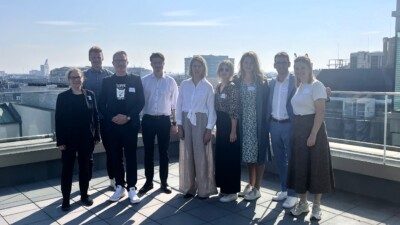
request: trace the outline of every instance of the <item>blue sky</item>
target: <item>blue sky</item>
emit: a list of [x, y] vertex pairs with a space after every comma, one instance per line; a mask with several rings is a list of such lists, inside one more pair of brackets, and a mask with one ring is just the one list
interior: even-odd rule
[[326, 68], [329, 60], [337, 57], [348, 59], [351, 52], [362, 51], [382, 51], [382, 37], [394, 36], [395, 20], [390, 13], [396, 9], [396, 0], [251, 0], [247, 1], [207, 0], [195, 1], [183, 0], [75, 0], [0, 0], [0, 70], [10, 73], [26, 73], [32, 69], [37, 69], [48, 58], [51, 69], [63, 66], [82, 66], [89, 65], [87, 51], [93, 44], [103, 48], [105, 58], [104, 65], [111, 66], [112, 54], [119, 50], [125, 50], [128, 54], [130, 66], [140, 66], [150, 68], [148, 56], [153, 52], [162, 52], [166, 57], [165, 71], [170, 72], [184, 72], [184, 58], [196, 54], [228, 55], [238, 62], [244, 52], [252, 50], [258, 54], [262, 68], [266, 72], [273, 71], [273, 55], [280, 51], [287, 51], [293, 60], [293, 53], [300, 55], [308, 53], [314, 63], [314, 68]]

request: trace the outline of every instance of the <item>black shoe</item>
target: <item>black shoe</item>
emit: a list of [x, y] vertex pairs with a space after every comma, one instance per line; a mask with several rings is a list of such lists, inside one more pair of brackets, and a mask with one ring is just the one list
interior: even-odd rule
[[67, 202], [65, 202], [63, 201], [61, 208], [64, 212], [65, 210], [65, 212], [70, 210], [70, 205], [69, 201]]
[[165, 193], [168, 194], [172, 193], [172, 192], [171, 188], [167, 185], [161, 185], [160, 190]]
[[145, 185], [139, 190], [139, 194], [144, 194], [148, 192], [149, 190], [153, 189], [153, 184], [151, 183], [145, 183]]
[[185, 198], [190, 198], [194, 197], [194, 195], [189, 193], [186, 194], [182, 197]]
[[205, 200], [209, 198], [210, 197], [206, 197], [196, 196], [201, 200]]
[[93, 200], [89, 198], [89, 196], [85, 197], [81, 197], [81, 201], [83, 205], [88, 206], [94, 205], [93, 204]]

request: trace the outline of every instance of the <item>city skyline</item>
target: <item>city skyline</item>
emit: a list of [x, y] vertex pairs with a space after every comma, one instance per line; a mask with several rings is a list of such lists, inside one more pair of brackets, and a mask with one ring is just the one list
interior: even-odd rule
[[129, 1], [125, 0], [99, 2], [94, 0], [84, 1], [71, 0], [62, 2], [46, 0], [28, 1], [18, 0], [12, 1], [0, 0], [0, 25], [3, 31], [0, 37], [0, 70], [9, 73], [27, 73], [33, 69], [38, 69], [45, 59], [49, 60], [50, 69], [65, 66], [89, 66], [87, 50], [92, 46], [97, 45], [103, 48], [105, 58], [103, 66], [112, 66], [111, 62], [112, 54], [119, 50], [126, 50], [131, 66], [150, 68], [149, 57], [152, 52], [162, 52], [166, 57], [165, 72], [184, 73], [184, 58], [199, 54], [226, 55], [235, 59], [235, 70], [243, 52], [253, 50], [258, 54], [262, 69], [266, 72], [273, 71], [273, 56], [280, 51], [287, 51], [293, 62], [294, 52], [298, 55], [309, 54], [314, 64], [314, 69], [327, 68], [328, 60], [336, 58], [349, 59], [351, 52], [364, 51], [382, 51], [382, 38], [394, 36], [395, 19], [391, 17], [391, 12], [396, 10], [396, 1], [392, 0], [383, 1], [365, 0], [343, 1], [326, 1], [310, 0], [299, 2], [294, 0], [276, 1], [264, 1], [258, 0], [245, 3], [225, 0], [219, 1], [204, 0], [200, 2], [178, 1], [163, 2], [152, 0]]

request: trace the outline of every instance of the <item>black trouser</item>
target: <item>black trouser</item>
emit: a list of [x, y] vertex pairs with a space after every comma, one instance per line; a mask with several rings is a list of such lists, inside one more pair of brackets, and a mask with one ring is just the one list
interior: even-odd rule
[[65, 201], [69, 201], [70, 197], [72, 183], [72, 179], [75, 160], [77, 154], [78, 154], [79, 176], [79, 183], [80, 193], [82, 198], [86, 198], [88, 196], [87, 194], [91, 172], [90, 160], [94, 149], [94, 142], [87, 143], [81, 142], [79, 143], [75, 143], [73, 146], [67, 145], [66, 150], [61, 151], [62, 155], [62, 164], [61, 187], [64, 202]]
[[113, 179], [115, 177], [114, 172], [112, 156], [110, 143], [109, 130], [110, 128], [106, 126], [106, 121], [102, 119], [101, 121], [100, 119], [100, 133], [103, 145], [106, 153], [106, 163], [107, 171], [109, 179]]
[[150, 183], [153, 182], [154, 172], [154, 152], [155, 136], [157, 136], [158, 147], [159, 155], [159, 169], [161, 184], [163, 185], [167, 185], [168, 171], [169, 162], [168, 151], [170, 139], [170, 134], [171, 122], [169, 116], [152, 116], [145, 114], [142, 119], [142, 130], [143, 140], [145, 151], [145, 169], [146, 183]]
[[136, 188], [137, 176], [137, 162], [136, 158], [137, 140], [138, 135], [139, 127], [135, 128], [129, 122], [123, 125], [117, 125], [110, 122], [106, 125], [110, 128], [109, 131], [109, 138], [110, 147], [113, 163], [113, 168], [116, 181], [116, 185], [125, 186], [125, 172], [123, 156], [125, 156], [126, 177], [127, 189], [134, 187]]

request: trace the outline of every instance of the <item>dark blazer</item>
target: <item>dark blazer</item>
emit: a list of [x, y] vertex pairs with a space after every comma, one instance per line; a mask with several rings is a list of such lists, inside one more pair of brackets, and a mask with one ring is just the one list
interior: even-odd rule
[[[268, 128], [267, 113], [268, 103], [269, 87], [267, 79], [263, 79], [261, 80], [256, 80], [256, 106], [257, 128], [258, 152], [258, 157], [257, 164], [263, 164], [267, 161], [271, 161], [271, 157], [269, 135], [269, 130], [265, 128]], [[242, 87], [243, 80], [235, 77], [234, 81], [238, 88]], [[240, 138], [242, 139], [243, 135], [242, 134], [243, 127], [242, 120], [239, 120], [239, 128]], [[241, 107], [240, 112], [242, 115], [243, 109]], [[242, 107], [242, 103], [240, 102], [239, 106]], [[241, 91], [238, 92], [241, 94]], [[242, 116], [239, 117], [242, 118]]]
[[[288, 93], [287, 98], [286, 107], [289, 117], [290, 121], [294, 122], [293, 121], [294, 117], [293, 108], [291, 104], [291, 100], [294, 95], [296, 91], [296, 82], [295, 78], [293, 74], [289, 74], [289, 78]], [[271, 119], [272, 108], [274, 91], [275, 85], [277, 81], [275, 80], [277, 79], [273, 79], [270, 83], [270, 90], [269, 95], [268, 106], [267, 121], [269, 122]]]
[[[140, 128], [140, 120], [139, 115], [144, 106], [145, 101], [142, 83], [140, 77], [136, 75], [127, 75], [126, 85], [125, 90], [125, 95], [126, 109], [127, 115], [131, 118], [130, 122], [132, 126], [136, 128]], [[109, 77], [103, 79], [102, 88], [100, 95], [99, 109], [101, 113], [104, 117], [106, 121], [112, 122], [113, 117], [119, 114], [117, 104], [118, 100], [116, 94], [116, 75], [114, 74], [113, 76]], [[130, 91], [133, 87], [135, 91]]]
[[[100, 141], [99, 128], [99, 122], [98, 113], [95, 96], [93, 92], [88, 90], [82, 89], [82, 92], [85, 98], [87, 110], [84, 112], [86, 113], [85, 118], [86, 121], [73, 121], [71, 117], [71, 106], [72, 98], [73, 94], [71, 89], [63, 92], [58, 95], [56, 104], [55, 121], [56, 132], [57, 146], [63, 145], [67, 145], [67, 146], [75, 141], [70, 137], [73, 133], [75, 134], [80, 132], [72, 128], [71, 124], [76, 123], [86, 123], [90, 124], [90, 136], [85, 137], [89, 141]], [[86, 132], [81, 135], [87, 135]]]

